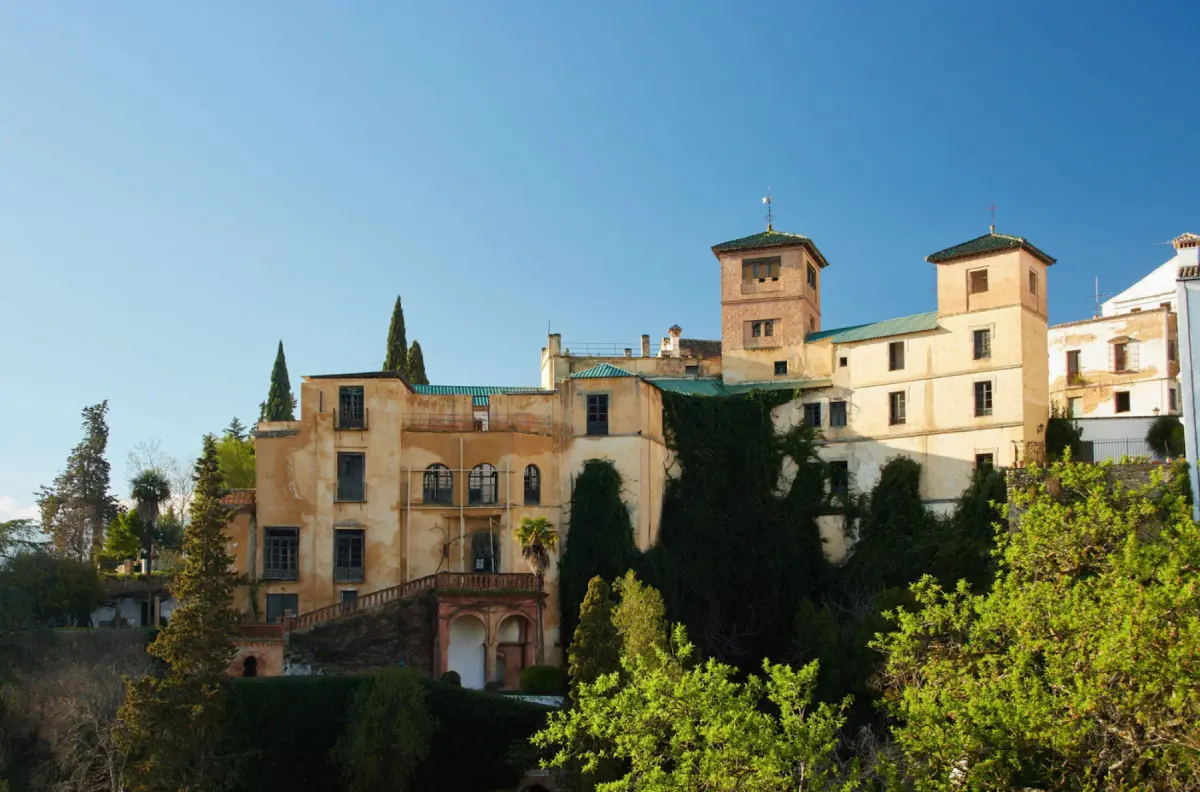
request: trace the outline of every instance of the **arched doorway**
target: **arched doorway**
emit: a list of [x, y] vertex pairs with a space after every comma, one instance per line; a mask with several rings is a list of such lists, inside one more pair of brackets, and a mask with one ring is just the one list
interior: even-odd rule
[[257, 658], [252, 655], [245, 658], [242, 665], [242, 677], [257, 677]]
[[486, 630], [482, 621], [471, 615], [464, 615], [455, 619], [449, 626], [449, 643], [447, 651], [447, 670], [457, 671], [460, 676], [464, 688], [482, 689], [485, 685], [485, 648]]
[[520, 685], [520, 675], [530, 654], [528, 646], [534, 632], [528, 619], [520, 614], [513, 614], [502, 620], [497, 630], [496, 677], [504, 689], [518, 689]]

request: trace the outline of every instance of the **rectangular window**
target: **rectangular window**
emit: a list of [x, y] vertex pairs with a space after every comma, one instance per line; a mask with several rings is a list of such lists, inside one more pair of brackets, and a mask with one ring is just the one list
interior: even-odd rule
[[769, 337], [773, 336], [773, 320], [767, 320], [763, 322], [763, 332], [764, 336]]
[[1172, 414], [1178, 411], [1178, 393], [1177, 389], [1173, 387], [1169, 387], [1169, 410]]
[[809, 319], [809, 332], [811, 333], [815, 332], [815, 318], [810, 316]]
[[973, 341], [974, 359], [978, 360], [983, 359], [991, 358], [991, 333], [990, 329], [980, 329], [973, 331]]
[[587, 411], [586, 420], [586, 434], [591, 435], [607, 435], [609, 431], [609, 409], [608, 394], [589, 394], [587, 398], [586, 407]]
[[846, 495], [849, 491], [849, 473], [847, 461], [834, 461], [829, 463], [830, 488], [831, 494], [838, 495]]
[[830, 427], [843, 427], [847, 425], [847, 406], [845, 401], [839, 400], [830, 402]]
[[742, 265], [743, 281], [748, 282], [772, 280], [778, 280], [782, 263], [780, 258], [745, 260]]
[[906, 423], [906, 394], [903, 390], [889, 393], [889, 425], [901, 425]]
[[263, 567], [263, 578], [270, 580], [298, 580], [298, 528], [273, 528], [267, 527], [264, 534]]
[[361, 453], [337, 453], [337, 501], [360, 502], [365, 501], [365, 455]]
[[811, 264], [807, 264], [807, 282], [809, 287], [813, 289], [817, 289], [817, 273], [816, 268]]
[[1114, 408], [1115, 412], [1120, 413], [1130, 412], [1131, 406], [1130, 391], [1119, 391], [1114, 393]]
[[979, 417], [992, 415], [993, 411], [993, 385], [991, 381], [974, 382], [975, 417]]
[[351, 612], [356, 609], [358, 597], [358, 590], [342, 590], [340, 593], [340, 603], [344, 612]]
[[1066, 353], [1067, 378], [1069, 384], [1075, 384], [1081, 381], [1080, 354], [1080, 350], [1071, 350]]
[[1168, 362], [1177, 362], [1177, 348], [1176, 341], [1172, 339], [1168, 339], [1167, 346]]
[[1129, 371], [1129, 365], [1128, 344], [1124, 342], [1113, 344], [1113, 372], [1117, 373]]
[[889, 371], [901, 370], [905, 368], [905, 357], [904, 342], [891, 342], [889, 345]]
[[775, 376], [779, 376], [786, 375], [788, 371], [787, 361], [774, 361], [774, 372]]
[[339, 429], [363, 429], [366, 425], [365, 416], [364, 389], [360, 386], [339, 387], [339, 403], [337, 417], [337, 425]]
[[987, 453], [979, 453], [975, 454], [975, 463], [976, 469], [978, 469], [994, 467], [994, 454], [989, 452]]
[[360, 529], [337, 529], [335, 533], [335, 565], [334, 576], [335, 582], [362, 582], [365, 578], [364, 571], [364, 531]]
[[969, 293], [974, 294], [988, 292], [988, 274], [986, 269], [980, 269], [968, 272], [969, 282]]
[[806, 424], [813, 427], [821, 427], [821, 403], [810, 403], [804, 405], [804, 419]]
[[848, 357], [844, 356], [839, 357], [839, 367], [846, 367], [848, 364]]
[[1036, 296], [1038, 292], [1038, 276], [1035, 270], [1030, 270], [1028, 274], [1029, 288], [1030, 293]]
[[751, 322], [751, 338], [758, 338], [762, 336], [763, 327], [762, 326], [762, 322]]
[[278, 623], [286, 616], [297, 616], [299, 611], [298, 602], [298, 594], [275, 594], [267, 593], [266, 598], [266, 623]]
[[1082, 414], [1082, 399], [1079, 397], [1071, 397], [1067, 399], [1067, 413], [1069, 417], [1080, 417]]

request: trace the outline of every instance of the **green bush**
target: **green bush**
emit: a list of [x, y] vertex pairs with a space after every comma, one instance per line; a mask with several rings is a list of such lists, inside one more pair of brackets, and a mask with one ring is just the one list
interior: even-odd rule
[[1173, 415], [1163, 415], [1158, 417], [1151, 423], [1146, 436], [1146, 442], [1159, 457], [1174, 457], [1183, 456], [1185, 446], [1183, 426], [1179, 418]]
[[333, 759], [340, 767], [347, 788], [360, 792], [406, 792], [415, 789], [411, 783], [416, 770], [428, 754], [430, 739], [438, 727], [427, 704], [427, 691], [420, 676], [408, 669], [388, 668], [375, 675], [370, 685], [361, 685], [354, 695], [350, 722], [334, 748]]
[[445, 684], [456, 687], [462, 687], [461, 678], [460, 674], [456, 671], [450, 670], [442, 674], [440, 678], [440, 681]]
[[523, 692], [534, 695], [559, 695], [564, 694], [567, 688], [567, 677], [565, 671], [560, 667], [548, 665], [532, 665], [522, 671], [520, 677], [520, 687]]

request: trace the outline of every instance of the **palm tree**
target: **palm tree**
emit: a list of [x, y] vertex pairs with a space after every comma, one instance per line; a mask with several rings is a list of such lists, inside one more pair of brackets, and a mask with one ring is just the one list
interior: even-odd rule
[[145, 526], [145, 533], [143, 537], [143, 545], [147, 562], [147, 573], [149, 569], [156, 524], [160, 514], [160, 506], [170, 498], [170, 485], [163, 473], [156, 469], [151, 468], [142, 471], [131, 480], [131, 496], [136, 501], [135, 510]]
[[544, 577], [550, 561], [550, 555], [558, 546], [559, 534], [545, 517], [524, 517], [514, 533], [521, 546], [522, 554], [536, 576], [538, 596], [537, 603], [538, 622], [537, 627], [537, 662], [541, 665], [544, 661], [543, 631], [544, 589]]

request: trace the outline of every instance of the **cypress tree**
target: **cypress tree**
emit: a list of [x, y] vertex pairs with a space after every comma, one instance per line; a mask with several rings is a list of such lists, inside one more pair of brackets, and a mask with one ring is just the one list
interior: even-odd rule
[[411, 384], [429, 385], [429, 381], [426, 373], [422, 350], [418, 341], [414, 340], [409, 351], [408, 362], [408, 379]]
[[589, 581], [587, 592], [579, 611], [578, 623], [570, 647], [568, 668], [573, 694], [579, 683], [593, 683], [600, 675], [620, 671], [621, 637], [613, 620], [613, 603], [610, 586], [598, 575]]
[[228, 554], [225, 526], [229, 513], [220, 503], [221, 480], [214, 437], [205, 436], [203, 452], [195, 467], [196, 485], [190, 520], [184, 531], [184, 567], [173, 581], [172, 592], [179, 604], [168, 623], [147, 651], [167, 663], [167, 671], [160, 679], [149, 674], [130, 684], [126, 700], [119, 711], [117, 740], [129, 759], [128, 781], [133, 792], [173, 792], [184, 789], [210, 789], [228, 773], [218, 753], [229, 680], [225, 672], [234, 653], [233, 631], [239, 617], [231, 602], [238, 575], [230, 569], [234, 559]]
[[397, 296], [395, 303], [388, 335], [386, 359], [383, 365], [383, 371], [393, 371], [399, 373], [407, 378], [409, 351], [407, 341], [403, 311], [400, 296]]
[[294, 420], [294, 409], [296, 402], [291, 390], [282, 341], [280, 341], [275, 362], [272, 370], [270, 387], [267, 400], [260, 405], [260, 421], [287, 421]]

